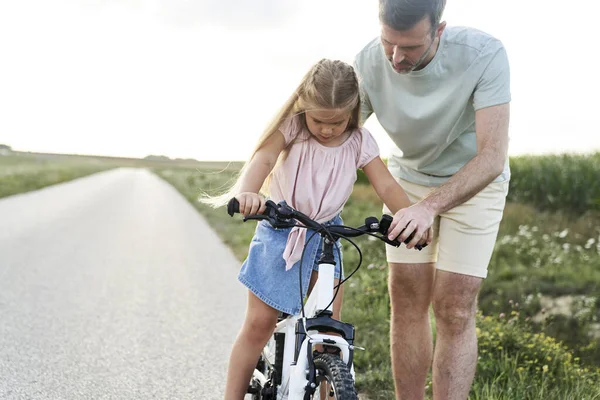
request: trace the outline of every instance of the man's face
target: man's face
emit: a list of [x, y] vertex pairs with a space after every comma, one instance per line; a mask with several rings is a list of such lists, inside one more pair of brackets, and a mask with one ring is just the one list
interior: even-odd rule
[[398, 73], [405, 74], [424, 67], [434, 57], [439, 42], [439, 38], [445, 26], [445, 22], [443, 22], [434, 30], [431, 25], [430, 19], [427, 15], [411, 29], [403, 31], [397, 31], [384, 24], [381, 25], [381, 39], [385, 54], [391, 64], [393, 69]]

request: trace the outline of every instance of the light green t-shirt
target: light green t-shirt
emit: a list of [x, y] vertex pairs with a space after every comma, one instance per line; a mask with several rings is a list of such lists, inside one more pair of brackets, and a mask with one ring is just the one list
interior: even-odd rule
[[[510, 102], [510, 75], [508, 59], [502, 43], [490, 35], [472, 28], [458, 27], [446, 27], [442, 34], [438, 51], [428, 65], [422, 69], [405, 74], [396, 73], [385, 56], [379, 37], [370, 42], [355, 58], [355, 67], [360, 78], [362, 101], [361, 113], [363, 122], [373, 113], [396, 145], [389, 156], [388, 167], [393, 175], [421, 185], [434, 186], [441, 185], [476, 155], [475, 110]], [[503, 181], [511, 177], [507, 158], [503, 172], [495, 181]]]

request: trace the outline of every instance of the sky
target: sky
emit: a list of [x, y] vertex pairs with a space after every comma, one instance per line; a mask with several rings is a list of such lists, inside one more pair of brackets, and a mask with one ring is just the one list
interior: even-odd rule
[[[60, 0], [0, 1], [0, 144], [10, 145], [14, 150], [136, 157], [159, 154], [175, 158], [195, 158], [201, 160], [246, 160], [261, 132], [313, 63], [324, 57], [341, 59], [351, 63], [356, 53], [379, 33], [376, 0]], [[506, 47], [511, 67], [511, 114], [509, 151], [510, 155], [600, 151], [599, 105], [600, 79], [598, 72], [595, 28], [600, 4], [592, 0], [448, 0], [443, 19], [450, 25], [472, 26], [498, 37]], [[373, 116], [366, 124], [376, 138], [385, 156], [393, 145]]]

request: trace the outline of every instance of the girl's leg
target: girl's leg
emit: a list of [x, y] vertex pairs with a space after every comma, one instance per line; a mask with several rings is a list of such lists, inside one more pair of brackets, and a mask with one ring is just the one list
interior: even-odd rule
[[251, 377], [259, 357], [262, 350], [273, 333], [276, 325], [278, 315], [278, 311], [264, 303], [251, 292], [249, 290], [249, 295], [246, 315], [244, 323], [240, 332], [232, 348], [229, 363], [225, 396], [225, 400], [243, 400], [250, 382]]

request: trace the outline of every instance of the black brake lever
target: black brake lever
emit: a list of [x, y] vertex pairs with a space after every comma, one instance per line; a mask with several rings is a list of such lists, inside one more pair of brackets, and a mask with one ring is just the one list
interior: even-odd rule
[[245, 222], [249, 220], [268, 220], [269, 218], [269, 217], [265, 215], [255, 214], [253, 215], [251, 215], [243, 217], [243, 222]]
[[397, 240], [390, 240], [387, 236], [383, 235], [385, 236], [381, 236], [381, 239], [386, 243], [395, 247], [400, 247], [401, 243]]
[[[386, 236], [382, 236], [381, 239], [385, 242], [393, 246], [398, 247], [402, 244], [402, 243], [397, 240], [398, 239], [391, 240]], [[416, 244], [414, 248], [420, 251], [424, 248], [427, 247], [427, 244], [420, 245]], [[412, 238], [412, 235], [404, 241], [405, 245], [409, 243]]]

